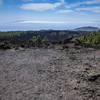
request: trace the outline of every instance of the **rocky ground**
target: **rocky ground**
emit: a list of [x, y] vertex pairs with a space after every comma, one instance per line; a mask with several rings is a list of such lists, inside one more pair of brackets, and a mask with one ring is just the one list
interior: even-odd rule
[[75, 50], [71, 49], [63, 51], [59, 50], [49, 49], [28, 49], [24, 50], [16, 50], [0, 51], [0, 100], [100, 100], [100, 50], [83, 49]]

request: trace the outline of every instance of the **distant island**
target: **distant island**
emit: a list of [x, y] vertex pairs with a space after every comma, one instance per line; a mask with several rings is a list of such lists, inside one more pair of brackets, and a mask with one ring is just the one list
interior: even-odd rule
[[90, 32], [94, 31], [98, 31], [100, 28], [96, 27], [89, 26], [85, 27], [80, 27], [73, 30], [76, 31], [90, 31]]

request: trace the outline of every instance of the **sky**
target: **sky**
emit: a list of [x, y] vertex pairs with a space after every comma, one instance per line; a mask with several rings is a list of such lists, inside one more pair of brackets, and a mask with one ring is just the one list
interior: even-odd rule
[[70, 29], [83, 26], [93, 26], [100, 27], [100, 0], [0, 0], [0, 31], [3, 30], [29, 30], [50, 29]]

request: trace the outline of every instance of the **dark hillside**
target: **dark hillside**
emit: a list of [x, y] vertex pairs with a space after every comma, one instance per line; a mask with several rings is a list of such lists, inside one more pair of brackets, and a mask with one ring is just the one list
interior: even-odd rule
[[60, 30], [53, 31], [49, 30], [51, 31], [19, 31], [5, 32], [0, 32], [0, 40], [10, 40], [8, 39], [13, 40], [28, 40], [32, 38], [34, 36], [40, 35], [42, 38], [46, 36], [50, 41], [57, 41], [67, 38], [65, 37], [74, 36], [76, 35], [74, 34], [78, 35], [79, 34], [83, 34], [88, 33], [90, 32], [81, 32], [75, 31], [77, 32], [73, 31], [58, 31]]
[[40, 47], [46, 45], [46, 47], [49, 45], [60, 44], [64, 44], [62, 43], [66, 44], [67, 43], [72, 39], [79, 36], [79, 35], [84, 34], [89, 34], [90, 32], [73, 31], [69, 31], [65, 30], [62, 31], [58, 30], [42, 30], [40, 31], [18, 31], [4, 32], [0, 32], [0, 48], [10, 48], [21, 47], [19, 46], [24, 47]]

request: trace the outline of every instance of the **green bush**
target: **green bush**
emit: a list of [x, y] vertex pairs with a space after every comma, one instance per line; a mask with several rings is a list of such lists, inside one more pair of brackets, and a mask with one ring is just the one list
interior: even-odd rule
[[45, 42], [48, 42], [48, 38], [45, 36], [42, 40], [43, 44]]

